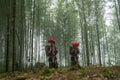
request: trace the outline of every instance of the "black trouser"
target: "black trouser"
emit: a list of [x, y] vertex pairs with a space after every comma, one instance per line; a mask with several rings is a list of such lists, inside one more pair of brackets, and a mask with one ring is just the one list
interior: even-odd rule
[[77, 55], [75, 56], [71, 56], [71, 65], [73, 66], [78, 64], [78, 56]]
[[49, 67], [52, 68], [57, 68], [58, 66], [57, 62], [57, 58], [54, 56], [50, 57], [49, 58]]

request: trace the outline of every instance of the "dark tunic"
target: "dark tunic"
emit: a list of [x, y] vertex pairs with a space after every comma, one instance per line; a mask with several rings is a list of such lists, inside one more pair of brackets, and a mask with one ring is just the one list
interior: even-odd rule
[[70, 46], [70, 50], [71, 60], [71, 65], [77, 65], [78, 63], [78, 57], [79, 51], [78, 47], [76, 47]]
[[51, 68], [57, 68], [58, 67], [56, 55], [58, 51], [57, 50], [55, 46], [48, 45], [47, 44], [45, 48], [46, 54], [47, 58], [48, 56], [49, 66]]

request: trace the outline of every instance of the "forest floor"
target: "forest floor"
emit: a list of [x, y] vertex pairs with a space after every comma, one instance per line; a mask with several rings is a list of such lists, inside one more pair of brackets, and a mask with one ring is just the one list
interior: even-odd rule
[[85, 68], [81, 67], [77, 68], [73, 67], [69, 68], [63, 68], [53, 69], [43, 68], [40, 70], [41, 69], [36, 69], [33, 71], [25, 73], [26, 72], [22, 72], [6, 73], [0, 74], [0, 80], [120, 80], [120, 66], [115, 66], [111, 67], [83, 67]]

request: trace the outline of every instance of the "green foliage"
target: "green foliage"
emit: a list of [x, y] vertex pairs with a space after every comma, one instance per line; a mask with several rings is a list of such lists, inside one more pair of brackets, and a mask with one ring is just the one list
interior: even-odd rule
[[110, 78], [110, 70], [107, 68], [106, 67], [103, 71], [103, 75], [106, 77]]
[[80, 72], [82, 76], [86, 76], [87, 74], [87, 72], [85, 68], [81, 67], [79, 70], [79, 72]]
[[0, 78], [3, 78], [9, 76], [15, 76], [20, 74], [20, 72], [19, 72], [15, 71], [17, 72], [12, 73], [14, 72], [8, 72], [0, 74]]
[[10, 73], [2, 73], [1, 75], [0, 73], [0, 78], [3, 78], [10, 75]]
[[60, 71], [64, 73], [70, 70], [69, 69], [69, 68], [63, 68], [59, 70], [62, 70]]
[[49, 69], [44, 69], [43, 74], [41, 75], [48, 76], [52, 75], [55, 71], [55, 69], [53, 68]]
[[108, 78], [119, 78], [120, 76], [120, 67], [118, 66], [112, 66], [114, 67], [106, 68], [103, 70], [103, 75]]

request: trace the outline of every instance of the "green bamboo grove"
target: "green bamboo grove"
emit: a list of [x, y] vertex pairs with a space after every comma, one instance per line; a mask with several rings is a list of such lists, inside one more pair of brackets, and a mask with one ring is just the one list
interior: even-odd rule
[[100, 66], [107, 66], [120, 65], [120, 18], [119, 20], [120, 12], [120, 4], [119, 0], [0, 0], [0, 6], [1, 4], [0, 11], [0, 73], [4, 72], [19, 71], [23, 71], [32, 70], [37, 62], [44, 63], [47, 65], [47, 59], [46, 57], [44, 48], [47, 42], [47, 38], [54, 37], [56, 40], [56, 45], [58, 49], [58, 51], [57, 58], [59, 67], [66, 66], [70, 66], [70, 62], [69, 47], [70, 46], [72, 41], [76, 41], [80, 42], [80, 46], [79, 47], [80, 51], [79, 58], [79, 64], [82, 66], [89, 66], [93, 65]]

